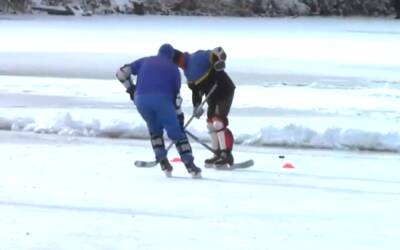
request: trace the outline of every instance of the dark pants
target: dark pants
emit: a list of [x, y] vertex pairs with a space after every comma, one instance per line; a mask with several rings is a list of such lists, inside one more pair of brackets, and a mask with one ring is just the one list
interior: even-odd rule
[[227, 126], [229, 123], [228, 116], [233, 100], [234, 95], [234, 91], [232, 91], [232, 93], [224, 98], [217, 101], [210, 100], [206, 103], [208, 104], [207, 117], [209, 119], [216, 116], [223, 120], [224, 124]]
[[207, 115], [208, 120], [209, 120], [216, 116], [222, 120], [227, 127], [228, 123], [228, 119], [227, 117], [230, 111], [231, 106], [233, 101], [235, 89], [235, 85], [225, 71], [218, 72], [213, 72], [204, 80], [202, 84], [207, 90], [204, 91], [205, 94], [209, 93], [210, 89], [215, 85], [217, 85], [217, 87], [211, 95], [207, 101], [208, 106]]

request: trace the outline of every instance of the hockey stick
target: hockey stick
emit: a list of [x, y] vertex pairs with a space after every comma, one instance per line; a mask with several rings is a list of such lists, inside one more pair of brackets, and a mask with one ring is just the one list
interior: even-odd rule
[[[220, 166], [216, 167], [216, 169], [223, 170], [228, 170], [240, 168], [244, 168], [251, 167], [253, 164], [254, 166], [254, 161], [250, 159], [242, 162], [234, 163], [233, 165], [227, 166]], [[219, 155], [219, 152], [218, 152], [208, 145], [200, 140], [198, 137], [189, 131], [185, 129], [185, 133], [194, 140], [216, 155]]]
[[203, 146], [210, 151], [216, 155], [219, 155], [219, 153], [211, 147], [205, 143], [200, 140], [200, 138], [199, 138], [189, 131], [187, 130], [185, 130], [185, 133], [194, 140]]
[[[158, 161], [142, 161], [138, 160], [134, 162], [134, 163], [136, 167], [153, 167], [157, 165], [158, 163]], [[214, 84], [213, 86], [205, 98], [201, 103], [198, 108], [202, 108], [204, 106], [208, 99], [215, 90], [217, 88], [217, 84]], [[196, 116], [194, 115], [196, 114], [192, 114], [192, 116], [187, 121], [184, 126], [183, 128], [184, 132], [188, 126]], [[170, 142], [166, 149], [167, 153], [170, 150], [174, 143], [172, 142]]]

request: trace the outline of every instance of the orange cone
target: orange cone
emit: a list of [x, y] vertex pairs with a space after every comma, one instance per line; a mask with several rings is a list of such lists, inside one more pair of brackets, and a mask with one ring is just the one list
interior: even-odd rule
[[282, 168], [289, 169], [294, 169], [295, 168], [293, 164], [289, 163], [285, 163], [282, 167]]
[[171, 162], [182, 162], [181, 158], [180, 157], [176, 157], [172, 159], [171, 158]]

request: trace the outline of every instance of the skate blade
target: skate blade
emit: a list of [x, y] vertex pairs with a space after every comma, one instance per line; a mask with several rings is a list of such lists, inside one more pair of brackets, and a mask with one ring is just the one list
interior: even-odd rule
[[231, 168], [229, 164], [216, 164], [214, 165], [215, 169], [220, 170], [230, 170]]
[[213, 164], [209, 164], [205, 163], [204, 167], [207, 168], [213, 168], [216, 166]]
[[192, 178], [195, 179], [201, 179], [202, 177], [201, 172], [197, 173], [191, 173]]
[[169, 178], [172, 177], [172, 171], [163, 170], [165, 171], [163, 171], [165, 175], [165, 176]]

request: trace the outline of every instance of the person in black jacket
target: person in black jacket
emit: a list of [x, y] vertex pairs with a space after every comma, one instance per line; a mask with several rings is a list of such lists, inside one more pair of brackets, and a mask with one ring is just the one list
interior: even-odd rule
[[216, 153], [213, 157], [205, 160], [205, 167], [216, 167], [224, 165], [233, 165], [234, 159], [232, 154], [233, 142], [233, 137], [232, 133], [227, 127], [229, 123], [228, 116], [232, 103], [234, 95], [235, 87], [234, 83], [225, 71], [225, 66], [226, 54], [222, 47], [218, 47], [211, 50], [199, 50], [193, 53], [183, 52], [175, 50], [174, 62], [183, 70], [189, 87], [192, 91], [192, 100], [194, 108], [194, 116], [198, 118], [203, 114], [204, 110], [199, 105], [202, 101], [202, 97], [209, 94], [214, 85], [216, 85], [215, 91], [210, 94], [207, 100], [208, 107], [207, 112], [207, 127], [211, 136], [212, 147]]

